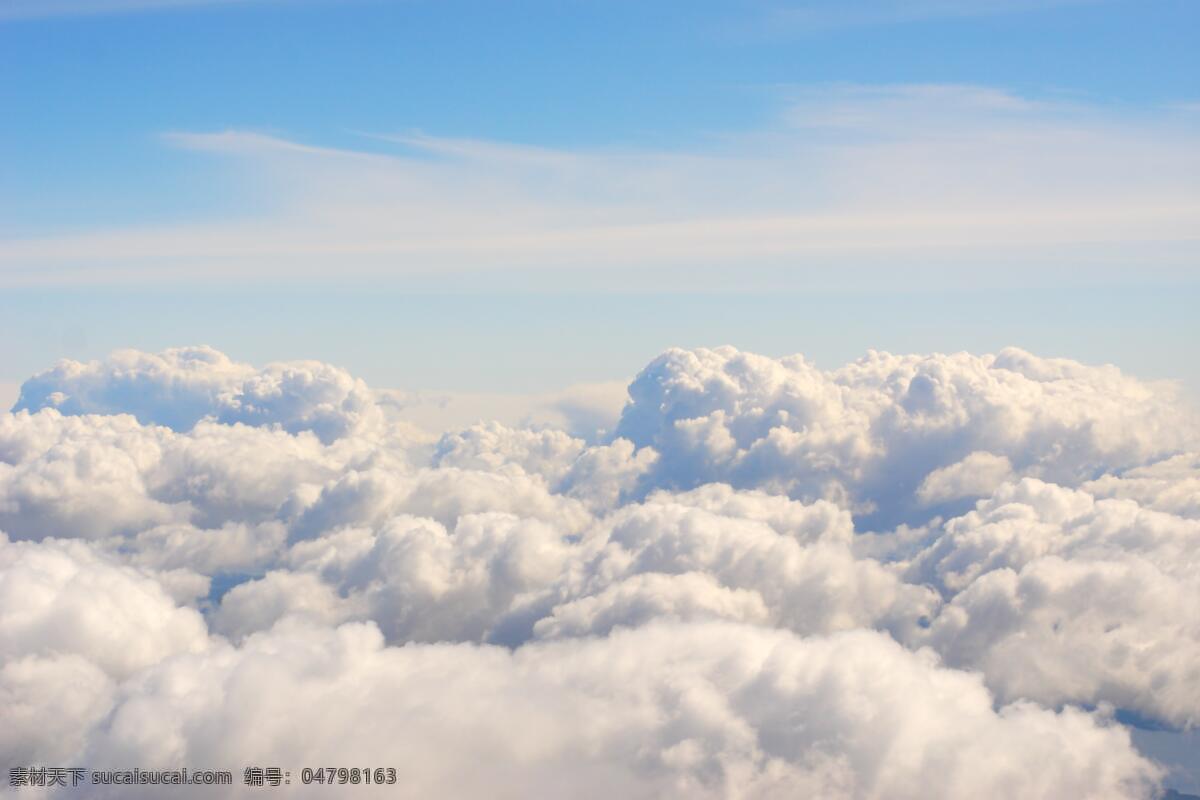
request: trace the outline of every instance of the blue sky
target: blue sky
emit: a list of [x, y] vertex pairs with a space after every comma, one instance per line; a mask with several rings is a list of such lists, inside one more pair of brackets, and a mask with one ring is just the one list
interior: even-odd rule
[[[797, 87], [843, 83], [874, 85], [949, 83], [995, 87], [1027, 97], [1074, 100], [1128, 112], [1200, 99], [1200, 78], [1194, 44], [1200, 11], [1188, 2], [885, 2], [837, 3], [431, 2], [267, 2], [125, 3], [115, 0], [6, 0], [0, 7], [0, 69], [3, 73], [4, 233], [219, 212], [227, 200], [205, 177], [212, 165], [174, 153], [158, 136], [167, 130], [255, 130], [326, 146], [372, 147], [358, 132], [428, 132], [439, 136], [493, 139], [556, 147], [691, 146], [769, 123]], [[860, 13], [837, 12], [844, 5], [863, 9]]]
[[[1010, 343], [1200, 385], [1194, 355], [1200, 189], [1200, 66], [1194, 45], [1200, 8], [1190, 2], [969, 2], [749, 3], [54, 0], [0, 0], [0, 289], [5, 310], [2, 383], [12, 384], [59, 357], [98, 357], [114, 347], [213, 342], [246, 359], [318, 356], [353, 367], [375, 385], [532, 392], [556, 383], [627, 377], [661, 346], [728, 343], [777, 354], [802, 350], [829, 367], [866, 349], [989, 349]], [[31, 344], [21, 336], [31, 325], [56, 332]], [[581, 375], [580, 347], [597, 374]]]

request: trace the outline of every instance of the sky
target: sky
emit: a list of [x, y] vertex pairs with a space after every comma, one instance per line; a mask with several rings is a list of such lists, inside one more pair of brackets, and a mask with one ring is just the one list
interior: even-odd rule
[[1200, 793], [1200, 504], [1200, 5], [1190, 0], [642, 0], [0, 0], [0, 696], [17, 699], [0, 731], [0, 763], [176, 766], [400, 762], [416, 796], [659, 796], [1154, 797], [1160, 786]]
[[1200, 386], [1194, 353], [1200, 189], [1200, 71], [1193, 44], [1200, 12], [1192, 2], [867, 1], [858, 3], [406, 2], [297, 0], [3, 0], [0, 4], [0, 382], [9, 395], [26, 376], [61, 357], [96, 359], [115, 349], [208, 343], [254, 361], [313, 355], [347, 366], [378, 387], [475, 392], [543, 392], [577, 382], [626, 379], [664, 347], [734, 344], [777, 356], [800, 351], [831, 368], [872, 348], [896, 351], [993, 351], [1010, 344]]

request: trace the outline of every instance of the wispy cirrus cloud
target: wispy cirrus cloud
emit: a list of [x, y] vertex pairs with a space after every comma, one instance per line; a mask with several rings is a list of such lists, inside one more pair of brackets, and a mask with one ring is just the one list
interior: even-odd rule
[[208, 153], [237, 169], [230, 192], [251, 191], [266, 199], [256, 217], [88, 232], [0, 243], [0, 281], [13, 282], [274, 278], [280, 276], [325, 279], [501, 274], [531, 270], [539, 279], [570, 281], [623, 269], [635, 284], [686, 271], [723, 287], [770, 274], [765, 280], [805, 280], [854, 268], [893, 274], [899, 267], [932, 268], [976, 282], [990, 267], [1021, 265], [1029, 275], [1049, 269], [1141, 269], [1150, 253], [1161, 270], [1184, 272], [1195, 262], [1200, 205], [1200, 137], [1189, 114], [1171, 110], [1136, 115], [1075, 103], [1038, 101], [983, 86], [923, 85], [882, 87], [838, 86], [795, 90], [773, 127], [729, 135], [700, 150], [555, 149], [414, 134], [377, 136], [369, 149], [322, 147], [246, 130], [170, 133], [165, 139], [175, 147]]

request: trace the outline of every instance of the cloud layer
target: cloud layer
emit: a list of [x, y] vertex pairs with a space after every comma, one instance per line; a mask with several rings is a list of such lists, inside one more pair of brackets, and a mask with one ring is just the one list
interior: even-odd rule
[[729, 349], [664, 352], [635, 378], [615, 432], [578, 437], [560, 430], [484, 423], [429, 439], [390, 419], [364, 383], [329, 365], [302, 361], [255, 368], [201, 346], [151, 354], [125, 351], [97, 363], [62, 362], [25, 383], [16, 411], [0, 415], [0, 690], [8, 715], [0, 740], [4, 763], [233, 768], [255, 761], [296, 770], [315, 763], [393, 765], [405, 775], [402, 796], [501, 796], [1154, 797], [1163, 771], [1135, 750], [1119, 717], [1179, 730], [1200, 724], [1200, 511], [1194, 502], [1199, 438], [1194, 414], [1168, 386], [1144, 384], [1116, 371], [1009, 349], [993, 355], [868, 356], [834, 371], [820, 371], [799, 356], [777, 360]]
[[863, 514], [867, 524], [893, 525], [929, 516], [931, 503], [980, 497], [1013, 474], [1036, 476], [1073, 486], [1100, 473], [1134, 467], [1197, 445], [1195, 425], [1178, 425], [1191, 415], [1167, 387], [1152, 388], [1109, 367], [1088, 367], [1062, 359], [1042, 359], [1012, 347], [995, 355], [903, 356], [875, 353], [833, 372], [822, 372], [798, 356], [777, 360], [726, 348], [667, 351], [638, 374], [616, 434], [662, 454], [648, 485], [683, 489], [718, 480], [739, 487], [765, 488], [802, 499], [835, 498]]
[[613, 286], [613, 270], [620, 270], [621, 286], [647, 289], [705, 284], [716, 288], [838, 286], [905, 286], [924, 279], [931, 286], [1027, 285], [1051, 279], [1078, 285], [1079, 268], [1145, 281], [1148, 261], [1168, 281], [1189, 281], [1196, 254], [1192, 233], [1200, 216], [1194, 113], [1182, 107], [1120, 111], [1104, 106], [1024, 97], [985, 85], [786, 86], [771, 123], [757, 130], [729, 131], [691, 149], [556, 149], [519, 144], [384, 132], [333, 148], [244, 129], [168, 133], [169, 144], [218, 157], [232, 179], [214, 192], [254, 198], [255, 218], [184, 220], [172, 225], [122, 227], [0, 242], [0, 281], [14, 284], [272, 280], [421, 280], [443, 288], [466, 273], [494, 287], [525, 280], [539, 287]]

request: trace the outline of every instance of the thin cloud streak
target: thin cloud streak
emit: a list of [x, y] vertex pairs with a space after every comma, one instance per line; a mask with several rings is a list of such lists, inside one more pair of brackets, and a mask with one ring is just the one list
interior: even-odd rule
[[573, 151], [416, 134], [372, 137], [400, 146], [395, 153], [322, 147], [246, 131], [168, 133], [172, 146], [214, 154], [269, 196], [258, 218], [106, 230], [0, 243], [0, 282], [250, 279], [301, 275], [315, 280], [520, 271], [569, 275], [626, 268], [656, 271], [694, 267], [723, 275], [726, 286], [745, 280], [746, 264], [794, 273], [955, 260], [985, 263], [1003, 251], [1034, 272], [1067, 262], [1138, 270], [1149, 251], [1167, 271], [1195, 263], [1200, 225], [1200, 150], [1194, 128], [1168, 116], [1130, 120], [1085, 107], [1032, 101], [989, 88], [962, 86], [851, 87], [799, 91], [775, 128], [731, 136], [705, 152]]

